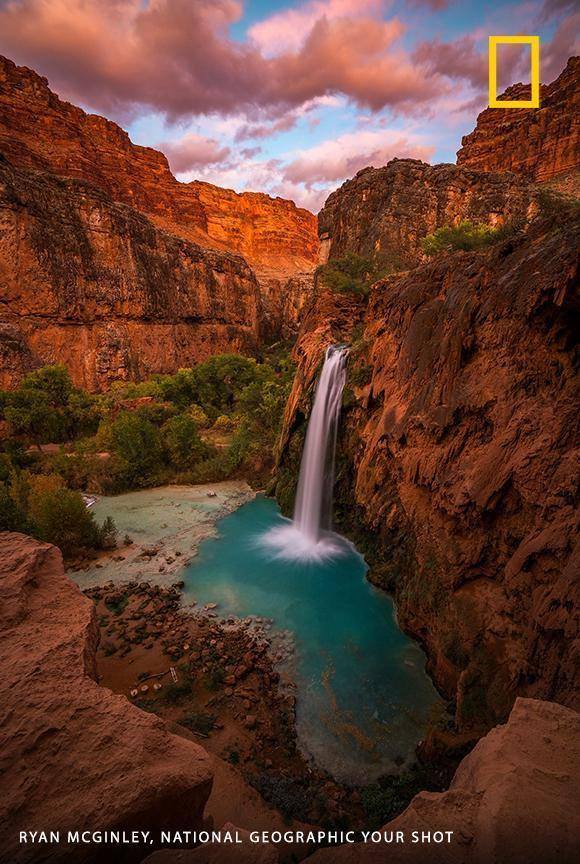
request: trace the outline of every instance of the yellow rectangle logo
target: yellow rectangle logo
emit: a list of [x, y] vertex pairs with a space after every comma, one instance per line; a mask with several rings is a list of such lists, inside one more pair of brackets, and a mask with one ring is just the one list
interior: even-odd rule
[[[540, 104], [540, 37], [536, 35], [504, 35], [500, 36], [489, 36], [488, 53], [489, 83], [489, 108], [538, 108]], [[519, 44], [530, 45], [531, 65], [531, 98], [527, 100], [498, 100], [497, 95], [497, 46], [503, 44]]]

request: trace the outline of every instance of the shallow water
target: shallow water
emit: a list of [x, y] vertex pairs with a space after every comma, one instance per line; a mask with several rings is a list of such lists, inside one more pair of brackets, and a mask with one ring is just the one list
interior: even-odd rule
[[185, 594], [201, 603], [217, 602], [220, 615], [234, 614], [241, 617], [256, 615], [274, 619], [273, 631], [289, 629], [295, 637], [296, 653], [292, 670], [297, 684], [297, 733], [302, 753], [343, 782], [366, 783], [389, 771], [397, 771], [411, 759], [431, 717], [441, 709], [441, 701], [424, 670], [425, 660], [422, 650], [397, 627], [392, 600], [365, 580], [366, 563], [351, 544], [338, 537], [345, 553], [328, 561], [303, 563], [273, 559], [259, 542], [261, 535], [277, 526], [288, 525], [273, 500], [260, 496], [217, 523], [219, 535], [201, 543], [198, 555], [184, 571]]

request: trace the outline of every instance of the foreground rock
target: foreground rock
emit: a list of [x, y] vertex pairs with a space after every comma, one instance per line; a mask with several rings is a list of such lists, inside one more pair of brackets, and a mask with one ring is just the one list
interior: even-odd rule
[[[0, 540], [0, 663], [3, 670], [0, 699], [3, 708], [2, 741], [0, 756], [0, 844], [3, 855], [13, 863], [38, 860], [38, 848], [18, 845], [19, 830], [88, 830], [120, 828], [151, 829], [201, 825], [203, 809], [212, 785], [208, 754], [196, 744], [169, 733], [162, 720], [135, 707], [94, 682], [97, 627], [93, 605], [65, 575], [59, 550], [16, 533], [1, 533]], [[50, 847], [50, 862], [111, 860], [110, 850], [96, 846], [66, 848]], [[129, 847], [128, 860], [140, 860], [146, 850]], [[124, 860], [122, 847], [115, 850], [115, 860]]]
[[426, 265], [375, 284], [368, 303], [326, 293], [309, 309], [296, 351], [300, 366], [286, 414], [278, 490], [289, 504], [312, 386], [320, 358], [330, 341], [352, 341], [342, 435], [339, 444], [340, 473], [335, 506], [343, 527], [360, 537], [373, 562], [371, 578], [395, 592], [400, 622], [426, 645], [431, 671], [440, 687], [456, 700], [459, 728], [481, 730], [505, 720], [516, 694], [553, 699], [575, 707], [580, 695], [577, 660], [578, 624], [573, 611], [579, 597], [575, 508], [577, 381], [573, 370], [575, 311], [578, 307], [575, 215], [564, 213], [554, 222], [547, 220], [486, 252], [443, 255]]
[[[541, 87], [540, 109], [486, 109], [478, 116], [475, 130], [462, 138], [462, 147], [457, 154], [457, 165], [484, 171], [513, 171], [535, 181], [549, 181], [551, 185], [570, 193], [580, 195], [580, 128], [576, 118], [580, 107], [580, 57], [571, 57], [563, 72], [552, 84]], [[507, 90], [501, 97], [506, 100], [529, 99], [529, 85], [517, 84]]]
[[[493, 729], [460, 764], [449, 791], [442, 793], [419, 793], [403, 813], [380, 831], [405, 831], [406, 844], [373, 845], [336, 848], [320, 851], [307, 860], [315, 864], [384, 864], [392, 862], [443, 864], [502, 864], [520, 862], [530, 864], [574, 864], [580, 853], [580, 714], [553, 703], [518, 698], [506, 725]], [[451, 843], [410, 844], [411, 831], [449, 831], [454, 831]]]

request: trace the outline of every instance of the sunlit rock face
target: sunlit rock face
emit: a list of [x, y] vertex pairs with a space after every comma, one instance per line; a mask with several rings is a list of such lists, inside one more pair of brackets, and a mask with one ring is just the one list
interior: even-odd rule
[[[17, 303], [13, 290], [2, 312], [2, 386], [11, 386], [27, 368], [42, 362], [66, 362], [76, 382], [98, 389], [116, 380], [178, 369], [215, 352], [234, 350], [252, 351], [259, 342], [295, 337], [301, 307], [313, 289], [312, 274], [318, 260], [319, 244], [315, 216], [292, 202], [258, 193], [237, 193], [201, 182], [179, 183], [172, 174], [162, 152], [135, 145], [118, 125], [60, 100], [41, 76], [0, 56], [0, 154], [3, 158], [0, 236], [0, 271], [5, 282], [18, 285]], [[46, 290], [63, 296], [56, 318], [53, 302], [47, 302], [47, 314], [37, 317], [41, 298]], [[22, 231], [26, 257], [19, 261], [13, 251]], [[149, 314], [141, 301], [156, 294], [156, 307]], [[71, 271], [56, 281], [48, 270]], [[13, 317], [27, 317], [19, 327]], [[38, 283], [46, 283], [36, 295]]]
[[0, 329], [0, 386], [13, 387], [28, 370], [47, 363], [65, 363], [75, 383], [93, 390], [103, 390], [118, 380], [139, 380], [156, 373], [170, 373], [220, 352], [236, 351], [252, 354], [261, 340], [261, 294], [253, 272], [242, 257], [208, 249], [163, 230], [136, 210], [113, 201], [104, 191], [84, 181], [60, 178], [48, 173], [14, 168], [4, 160], [0, 162], [0, 272], [3, 285], [2, 325]]
[[[94, 605], [65, 574], [60, 550], [17, 533], [0, 533], [0, 658], [3, 670], [0, 696], [3, 710], [0, 785], [0, 843], [5, 859], [20, 864], [39, 860], [39, 846], [19, 844], [19, 831], [33, 828], [65, 832], [69, 830], [150, 829], [155, 835], [160, 828], [201, 827], [203, 810], [211, 789], [212, 773], [208, 754], [194, 742], [170, 733], [161, 719], [138, 708], [96, 683], [96, 652], [98, 632]], [[95, 859], [95, 849], [89, 845], [70, 847], [62, 843], [46, 852], [52, 862], [81, 862]]]
[[307, 309], [295, 353], [299, 369], [288, 404], [280, 449], [279, 493], [287, 494], [320, 360], [329, 342], [352, 343], [338, 452], [335, 515], [356, 537], [362, 528], [374, 567], [370, 577], [394, 589], [400, 622], [426, 645], [431, 672], [444, 691], [457, 700], [457, 716], [460, 729], [482, 729], [506, 718], [516, 693], [574, 704], [579, 694], [573, 641], [579, 636], [572, 610], [578, 599], [574, 545], [575, 422], [577, 398], [573, 361], [578, 302], [576, 248], [577, 216], [557, 223], [543, 221], [484, 252], [457, 252], [376, 283], [367, 302], [322, 290]]
[[[540, 109], [486, 109], [478, 116], [475, 130], [462, 138], [462, 146], [457, 155], [457, 165], [485, 171], [513, 171], [532, 180], [549, 183], [563, 191], [578, 195], [580, 191], [580, 125], [577, 120], [580, 109], [580, 57], [571, 57], [563, 72], [552, 84], [541, 86]], [[515, 84], [500, 97], [505, 100], [529, 99], [529, 85]]]
[[456, 224], [464, 220], [496, 226], [532, 215], [536, 209], [534, 190], [529, 184], [512, 175], [487, 174], [446, 164], [432, 166], [414, 159], [394, 159], [382, 168], [365, 168], [330, 195], [319, 215], [319, 228], [324, 258], [337, 259], [349, 252], [355, 252], [365, 257], [382, 256], [387, 266], [402, 268], [416, 265], [422, 258], [422, 240], [439, 227]]

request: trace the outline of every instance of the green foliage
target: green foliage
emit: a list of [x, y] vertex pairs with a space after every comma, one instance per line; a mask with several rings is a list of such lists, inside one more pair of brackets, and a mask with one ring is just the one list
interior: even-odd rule
[[321, 283], [337, 293], [367, 296], [373, 283], [403, 268], [403, 262], [398, 258], [379, 253], [372, 258], [366, 258], [354, 252], [350, 252], [338, 259], [332, 259], [318, 268], [317, 273]]
[[424, 253], [428, 256], [432, 256], [445, 252], [450, 252], [459, 250], [468, 251], [478, 250], [505, 239], [512, 235], [523, 226], [523, 221], [513, 220], [495, 228], [484, 224], [464, 221], [455, 226], [443, 226], [425, 238], [422, 243]]
[[179, 470], [185, 470], [192, 467], [208, 454], [208, 448], [201, 439], [195, 423], [189, 414], [180, 414], [171, 418], [162, 426], [161, 433], [171, 464]]
[[0, 531], [15, 531], [25, 533], [30, 533], [30, 525], [25, 513], [17, 505], [11, 496], [5, 483], [0, 483]]
[[438, 786], [430, 772], [418, 765], [414, 765], [406, 772], [400, 775], [387, 775], [381, 778], [376, 782], [364, 788], [361, 792], [361, 801], [369, 828], [374, 829], [383, 825], [407, 807], [411, 799], [421, 790], [435, 790]]
[[206, 429], [211, 425], [208, 416], [201, 406], [197, 404], [193, 404], [188, 409], [188, 413], [198, 429]]
[[160, 433], [157, 427], [137, 413], [123, 412], [115, 419], [110, 428], [110, 436], [111, 446], [117, 460], [117, 474], [124, 482], [133, 487], [139, 487], [146, 486], [153, 482], [163, 463], [163, 450]]
[[43, 475], [30, 478], [30, 488], [28, 500], [28, 516], [32, 524], [34, 537], [53, 544], [60, 548], [64, 556], [68, 556], [83, 548], [98, 547], [100, 542], [99, 528], [79, 493], [65, 487], [60, 478], [53, 475]]
[[8, 423], [12, 435], [24, 437], [29, 442], [38, 444], [42, 443], [66, 441], [85, 433], [95, 431], [98, 421], [95, 400], [82, 390], [75, 388], [65, 367], [60, 365], [44, 367], [26, 376], [17, 390], [2, 395], [3, 414]]

